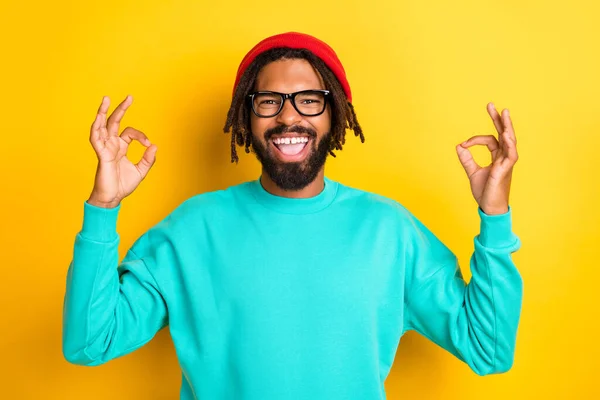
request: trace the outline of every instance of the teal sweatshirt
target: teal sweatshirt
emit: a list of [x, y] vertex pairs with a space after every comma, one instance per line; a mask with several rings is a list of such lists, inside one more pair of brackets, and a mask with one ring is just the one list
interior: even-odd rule
[[74, 252], [67, 276], [63, 326], [63, 354], [70, 363], [96, 366], [141, 347], [168, 324], [182, 372], [181, 399], [234, 399], [238, 400], [307, 399], [385, 399], [384, 382], [390, 370], [402, 334], [415, 330], [468, 364], [479, 375], [506, 372], [512, 365], [522, 300], [522, 279], [510, 257], [521, 245], [511, 229], [511, 209], [504, 215], [488, 216], [478, 209], [481, 223], [470, 264], [472, 277], [468, 286], [463, 279], [455, 255], [403, 206], [388, 198], [354, 189], [326, 178], [324, 191], [309, 199], [293, 199], [275, 196], [264, 190], [259, 180], [192, 197], [137, 239], [119, 264], [116, 224], [120, 206], [108, 210], [85, 203], [83, 225], [75, 240]]

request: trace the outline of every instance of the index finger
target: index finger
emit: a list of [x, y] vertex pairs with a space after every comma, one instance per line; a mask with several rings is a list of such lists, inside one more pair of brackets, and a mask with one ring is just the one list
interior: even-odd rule
[[119, 132], [119, 125], [126, 111], [132, 103], [132, 96], [128, 95], [117, 107], [113, 112], [108, 119], [107, 123], [107, 127], [109, 136], [118, 136]]
[[499, 148], [499, 143], [495, 136], [491, 135], [477, 135], [479, 136], [474, 136], [470, 138], [460, 145], [464, 148], [468, 148], [477, 145], [485, 145], [490, 152], [494, 152]]

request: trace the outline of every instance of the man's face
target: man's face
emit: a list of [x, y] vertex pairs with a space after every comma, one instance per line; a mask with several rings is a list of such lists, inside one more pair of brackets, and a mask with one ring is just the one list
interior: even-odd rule
[[[283, 190], [299, 190], [311, 183], [322, 169], [328, 154], [330, 139], [331, 117], [329, 104], [321, 115], [308, 117], [298, 113], [291, 103], [291, 99], [286, 99], [280, 113], [273, 117], [261, 118], [251, 112], [251, 126], [253, 138], [252, 147], [263, 167], [264, 172]], [[275, 61], [262, 68], [257, 77], [255, 91], [270, 91], [286, 93], [315, 89], [326, 89], [320, 76], [310, 63], [302, 59]], [[297, 144], [286, 144], [286, 139]]]

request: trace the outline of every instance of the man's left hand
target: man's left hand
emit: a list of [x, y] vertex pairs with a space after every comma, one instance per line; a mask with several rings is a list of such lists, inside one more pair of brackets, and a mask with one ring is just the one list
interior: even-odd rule
[[[516, 144], [516, 139], [508, 109], [503, 110], [501, 116], [493, 104], [489, 103], [486, 108], [498, 133], [498, 139], [493, 135], [481, 135], [475, 136], [456, 146], [456, 150], [460, 161], [469, 179], [472, 193], [479, 206], [485, 214], [492, 215], [502, 214], [508, 212], [509, 196], [513, 167], [518, 159]], [[492, 159], [491, 164], [484, 167], [477, 164], [473, 158], [469, 148], [476, 145], [486, 145], [491, 153]]]

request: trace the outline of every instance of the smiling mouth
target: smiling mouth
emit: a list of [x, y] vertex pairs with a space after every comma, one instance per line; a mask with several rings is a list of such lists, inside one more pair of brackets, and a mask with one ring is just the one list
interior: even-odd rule
[[279, 137], [271, 139], [271, 141], [276, 148], [284, 155], [289, 156], [295, 156], [301, 153], [310, 141], [311, 139], [307, 136], [289, 136], [285, 137]]

